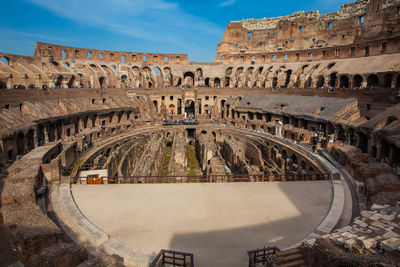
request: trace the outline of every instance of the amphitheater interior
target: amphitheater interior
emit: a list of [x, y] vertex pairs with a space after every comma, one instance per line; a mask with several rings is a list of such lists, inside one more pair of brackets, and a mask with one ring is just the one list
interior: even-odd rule
[[358, 0], [344, 5], [336, 12], [321, 14], [317, 11], [295, 13], [287, 16], [230, 22], [217, 48], [215, 62], [201, 63], [189, 61], [187, 54], [155, 54], [87, 49], [37, 42], [33, 56], [0, 53], [0, 172], [1, 220], [0, 264], [7, 266], [15, 262], [28, 266], [309, 266], [399, 266], [400, 255], [400, 0]]

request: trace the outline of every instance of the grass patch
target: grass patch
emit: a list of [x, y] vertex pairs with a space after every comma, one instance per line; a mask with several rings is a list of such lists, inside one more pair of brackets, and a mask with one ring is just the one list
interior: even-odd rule
[[168, 176], [168, 169], [171, 157], [172, 146], [167, 146], [163, 161], [161, 172], [161, 176]]
[[188, 145], [187, 148], [187, 157], [188, 163], [187, 172], [188, 176], [190, 176], [201, 175], [202, 173], [199, 162], [198, 161], [196, 157], [195, 147], [192, 145]]

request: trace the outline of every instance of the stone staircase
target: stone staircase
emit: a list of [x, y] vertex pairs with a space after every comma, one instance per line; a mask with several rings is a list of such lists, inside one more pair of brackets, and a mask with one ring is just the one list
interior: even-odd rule
[[280, 264], [278, 265], [272, 265], [275, 267], [305, 267], [307, 266], [299, 249], [297, 248], [292, 248], [294, 249], [290, 249], [283, 251], [277, 252], [276, 256], [278, 257]]

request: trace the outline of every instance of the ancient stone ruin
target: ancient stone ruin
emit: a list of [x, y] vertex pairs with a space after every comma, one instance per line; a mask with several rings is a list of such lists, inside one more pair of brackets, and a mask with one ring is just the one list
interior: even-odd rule
[[7, 242], [22, 263], [28, 266], [148, 266], [159, 259], [154, 255], [123, 242], [88, 219], [76, 203], [71, 192], [76, 185], [103, 187], [124, 184], [197, 184], [320, 182], [328, 182], [332, 198], [322, 220], [309, 232], [290, 246], [277, 248], [273, 243], [255, 244], [243, 251], [250, 266], [398, 266], [400, 258], [400, 0], [359, 0], [344, 5], [336, 12], [321, 14], [317, 11], [299, 12], [283, 17], [252, 19], [230, 22], [217, 48], [215, 62], [201, 63], [189, 61], [187, 54], [161, 54], [87, 49], [37, 42], [33, 57], [0, 53], [0, 169], [1, 211]]

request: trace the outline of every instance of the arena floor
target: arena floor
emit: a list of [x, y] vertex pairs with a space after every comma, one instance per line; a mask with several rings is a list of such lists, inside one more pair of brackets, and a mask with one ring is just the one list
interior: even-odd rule
[[162, 248], [194, 253], [195, 266], [248, 266], [247, 251], [266, 246], [277, 246], [282, 249], [303, 239], [316, 228], [328, 212], [333, 197], [330, 181], [312, 181], [310, 182], [211, 184], [111, 185], [72, 185], [73, 196], [82, 213], [94, 224], [114, 238], [141, 250], [156, 254]]

